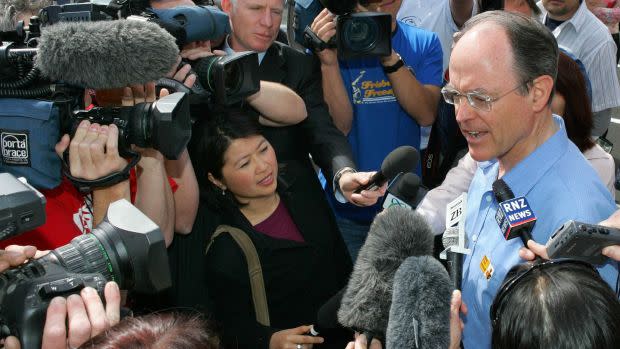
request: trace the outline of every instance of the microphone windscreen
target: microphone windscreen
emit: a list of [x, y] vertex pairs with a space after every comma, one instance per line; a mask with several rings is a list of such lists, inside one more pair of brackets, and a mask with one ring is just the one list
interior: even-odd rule
[[38, 51], [35, 63], [45, 77], [53, 81], [63, 81], [72, 85], [98, 89], [122, 87], [133, 84], [143, 84], [164, 77], [175, 65], [179, 51], [174, 38], [157, 24], [133, 20], [117, 20], [113, 21], [81, 22], [61, 22], [51, 26], [45, 27], [39, 40]]
[[398, 269], [394, 277], [393, 292], [386, 337], [386, 349], [416, 348], [421, 349], [441, 349], [448, 348], [450, 341], [450, 305], [452, 289], [448, 275], [444, 267], [435, 258], [428, 256], [408, 257]]
[[383, 161], [381, 167], [381, 171], [384, 177], [389, 178], [393, 178], [401, 172], [405, 173], [410, 172], [415, 168], [418, 162], [418, 152], [413, 146], [400, 146], [389, 153]]
[[394, 274], [404, 259], [410, 256], [429, 255], [433, 252], [434, 237], [428, 224], [422, 216], [411, 209], [395, 206], [386, 209], [377, 215], [371, 226], [366, 240], [360, 251], [340, 306], [338, 313], [338, 320], [344, 326], [360, 331], [367, 331], [385, 336], [391, 299], [391, 293]]
[[459, 232], [459, 228], [457, 227], [448, 227], [444, 232], [442, 236], [442, 241], [444, 249], [445, 248], [449, 248], [447, 247], [458, 245]]

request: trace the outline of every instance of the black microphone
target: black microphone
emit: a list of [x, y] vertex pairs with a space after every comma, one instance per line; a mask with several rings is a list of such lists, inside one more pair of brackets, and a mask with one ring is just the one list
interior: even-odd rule
[[411, 146], [400, 146], [389, 153], [383, 161], [381, 167], [381, 169], [371, 176], [368, 183], [359, 187], [355, 191], [355, 193], [359, 193], [363, 190], [374, 190], [381, 186], [389, 180], [393, 178], [400, 173], [411, 172], [417, 164], [419, 156], [417, 150]]
[[81, 22], [62, 22], [46, 27], [42, 32], [37, 49], [35, 64], [40, 70], [43, 76], [53, 81], [63, 81], [72, 85], [98, 89], [122, 87], [133, 84], [143, 84], [164, 77], [175, 65], [179, 52], [174, 37], [156, 24], [144, 21], [122, 20], [113, 21]]
[[391, 292], [394, 274], [402, 262], [409, 256], [430, 255], [433, 251], [434, 237], [428, 224], [422, 216], [411, 209], [400, 207], [391, 207], [378, 214], [371, 226], [366, 240], [360, 251], [341, 303], [338, 313], [338, 320], [344, 326], [360, 332], [364, 332], [373, 337], [383, 339], [386, 332], [391, 299]]
[[448, 348], [450, 341], [450, 306], [452, 289], [445, 268], [434, 258], [430, 256], [408, 257], [397, 270], [394, 277], [392, 301], [389, 313], [389, 318], [386, 337], [386, 349], [392, 349], [441, 349]]
[[527, 241], [532, 239], [531, 232], [536, 221], [536, 218], [526, 199], [522, 197], [515, 198], [512, 191], [502, 179], [498, 179], [492, 184], [493, 192], [499, 205], [499, 207], [495, 218], [506, 240], [518, 237], [522, 240], [523, 244], [527, 247]]
[[337, 293], [333, 296], [320, 307], [317, 313], [317, 319], [316, 323], [312, 325], [310, 330], [309, 335], [315, 336], [319, 336], [322, 332], [340, 327], [341, 327], [338, 322], [337, 313], [341, 303], [346, 288], [343, 288]]
[[453, 251], [452, 249], [459, 246], [459, 227], [448, 227], [442, 235], [442, 240], [443, 246], [446, 250], [447, 258], [447, 262], [451, 283], [454, 289], [461, 290], [462, 278], [463, 253]]
[[422, 199], [428, 190], [422, 186], [420, 177], [410, 172], [405, 173], [401, 173], [392, 181], [387, 190], [387, 194], [384, 200], [383, 207], [385, 209], [394, 206], [400, 206], [415, 209]]

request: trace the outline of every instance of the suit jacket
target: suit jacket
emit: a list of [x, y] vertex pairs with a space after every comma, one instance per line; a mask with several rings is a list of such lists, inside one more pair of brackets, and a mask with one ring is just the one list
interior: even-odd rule
[[[289, 182], [293, 175], [303, 175], [302, 180], [311, 186], [313, 181], [318, 183], [309, 159], [308, 154], [312, 154], [312, 159], [323, 171], [330, 184], [335, 173], [343, 167], [355, 167], [351, 148], [346, 137], [334, 124], [324, 101], [321, 81], [320, 64], [316, 57], [304, 54], [282, 43], [274, 42], [266, 52], [259, 69], [259, 78], [263, 80], [280, 83], [290, 88], [302, 97], [306, 105], [308, 116], [305, 120], [298, 124], [285, 127], [263, 127], [263, 133], [273, 146], [283, 171], [280, 176]], [[292, 174], [287, 171], [287, 167], [294, 162], [301, 164], [307, 171], [303, 173]]]

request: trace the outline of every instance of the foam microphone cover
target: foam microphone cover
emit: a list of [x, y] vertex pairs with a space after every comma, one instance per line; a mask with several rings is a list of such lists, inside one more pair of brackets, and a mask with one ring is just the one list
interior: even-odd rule
[[408, 257], [398, 269], [394, 277], [393, 292], [386, 337], [386, 349], [395, 349], [412, 348], [423, 349], [443, 349], [448, 348], [450, 341], [450, 305], [452, 289], [446, 270], [439, 261], [430, 256]]
[[400, 146], [388, 154], [381, 164], [381, 173], [387, 178], [393, 178], [401, 172], [411, 172], [416, 166], [419, 159], [418, 151], [413, 146]]
[[338, 312], [338, 320], [344, 326], [359, 331], [366, 331], [385, 336], [390, 306], [393, 281], [394, 274], [404, 259], [410, 256], [430, 255], [433, 250], [434, 238], [430, 227], [423, 217], [411, 209], [396, 206], [389, 208], [378, 214], [371, 226], [365, 243], [361, 248]]
[[39, 68], [43, 76], [53, 81], [63, 81], [72, 85], [98, 89], [122, 87], [133, 84], [143, 84], [164, 77], [175, 65], [179, 51], [174, 38], [157, 24], [144, 21], [128, 20], [117, 20], [113, 21], [81, 22], [62, 22], [44, 28], [40, 37], [35, 65]]
[[421, 180], [420, 177], [410, 172], [407, 172], [400, 176], [392, 192], [396, 196], [409, 204], [413, 207], [415, 206], [414, 203], [419, 189], [421, 184]]

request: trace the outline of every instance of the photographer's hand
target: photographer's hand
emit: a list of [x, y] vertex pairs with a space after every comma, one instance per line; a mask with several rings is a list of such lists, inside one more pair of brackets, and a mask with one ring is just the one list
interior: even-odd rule
[[106, 302], [105, 308], [96, 290], [89, 287], [84, 288], [79, 295], [72, 295], [67, 298], [57, 297], [52, 300], [48, 307], [46, 321], [43, 331], [42, 348], [56, 349], [77, 348], [89, 339], [97, 335], [106, 329], [118, 323], [120, 319], [120, 292], [118, 286], [115, 282], [107, 282], [104, 293]]
[[73, 138], [69, 141], [69, 136], [65, 134], [55, 148], [57, 153], [61, 157], [66, 149], [69, 148], [69, 167], [72, 176], [85, 179], [92, 180], [100, 178], [123, 169], [126, 165], [127, 161], [118, 155], [118, 140], [119, 134], [117, 126], [113, 124], [101, 126], [95, 123], [91, 124], [88, 120], [83, 120], [79, 125]]
[[[323, 41], [327, 43], [336, 33], [336, 25], [335, 16], [327, 9], [323, 9], [311, 24], [311, 30]], [[337, 55], [337, 50], [328, 48], [316, 53], [321, 62], [322, 65], [329, 66], [338, 66]]]

